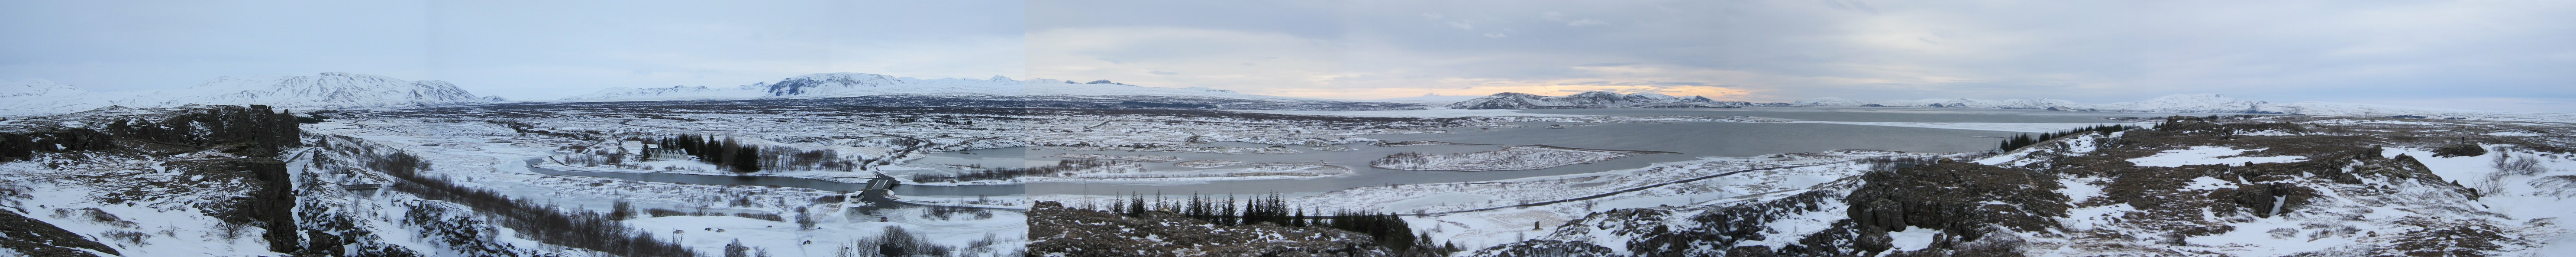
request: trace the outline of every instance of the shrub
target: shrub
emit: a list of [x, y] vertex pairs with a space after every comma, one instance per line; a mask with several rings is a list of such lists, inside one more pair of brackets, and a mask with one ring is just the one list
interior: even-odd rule
[[2441, 147], [2433, 150], [2435, 157], [2462, 157], [2481, 156], [2489, 153], [2486, 149], [2475, 143], [2462, 143]]

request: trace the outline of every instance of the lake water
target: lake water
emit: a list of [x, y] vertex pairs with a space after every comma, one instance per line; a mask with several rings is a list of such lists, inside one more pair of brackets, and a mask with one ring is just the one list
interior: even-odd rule
[[1990, 123], [2098, 123], [2111, 122], [2101, 118], [2120, 117], [2159, 117], [2176, 114], [2164, 113], [2121, 113], [1999, 109], [1855, 107], [1788, 107], [1784, 108], [1663, 108], [1641, 109], [1542, 109], [1520, 110], [1526, 113], [1585, 115], [1640, 116], [1745, 116], [1814, 121], [1891, 122], [1967, 122]]

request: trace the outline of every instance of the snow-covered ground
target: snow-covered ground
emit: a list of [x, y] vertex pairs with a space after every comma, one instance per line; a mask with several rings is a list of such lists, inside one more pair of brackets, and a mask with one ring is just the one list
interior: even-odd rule
[[2190, 148], [2164, 151], [2152, 156], [2129, 159], [2129, 161], [2139, 166], [2174, 167], [2186, 165], [2257, 163], [2277, 163], [2301, 161], [2306, 158], [2301, 156], [2240, 156], [2247, 152], [2258, 152], [2264, 149], [2240, 149], [2218, 146], [2196, 146]]
[[1424, 170], [1481, 171], [1542, 169], [1568, 165], [1591, 163], [1643, 154], [1654, 154], [1654, 152], [1583, 149], [1542, 146], [1512, 146], [1497, 150], [1468, 153], [1440, 154], [1400, 153], [1370, 162], [1373, 167], [1397, 170]]
[[[1567, 221], [1596, 212], [1615, 209], [1678, 205], [1805, 188], [1826, 183], [1861, 173], [1869, 166], [1849, 162], [1855, 159], [1871, 157], [1938, 155], [1868, 150], [1845, 150], [1822, 153], [1797, 153], [1738, 158], [1730, 157], [1704, 157], [1698, 160], [1654, 164], [1649, 167], [1598, 172], [1490, 181], [1362, 187], [1298, 196], [1287, 200], [1293, 206], [1324, 210], [1359, 210], [1428, 215], [1403, 217], [1416, 229], [1430, 234], [1435, 242], [1455, 242], [1469, 250], [1546, 235]], [[1058, 201], [1073, 206], [1119, 200], [1122, 196], [1038, 195], [1032, 201]], [[1590, 199], [1522, 207], [1516, 205], [1597, 196]], [[1709, 178], [1682, 183], [1667, 183], [1704, 177]], [[1739, 171], [1744, 172], [1722, 176], [1710, 176]]]
[[[102, 202], [99, 195], [69, 192], [123, 192], [121, 186], [92, 182], [110, 178], [95, 178], [91, 170], [79, 168], [64, 169], [44, 167], [42, 160], [0, 163], [0, 186], [21, 192], [15, 195], [0, 194], [0, 205], [14, 209], [24, 215], [81, 235], [92, 235], [92, 240], [109, 245], [125, 256], [241, 256], [272, 255], [260, 234], [266, 230], [255, 227], [243, 227], [227, 230], [221, 220], [205, 215], [210, 211], [196, 204], [228, 195], [168, 195], [163, 198], [117, 203]], [[145, 171], [120, 175], [119, 180], [148, 181], [185, 181], [180, 172], [164, 167], [147, 166]], [[148, 194], [188, 194], [181, 190], [145, 188]]]

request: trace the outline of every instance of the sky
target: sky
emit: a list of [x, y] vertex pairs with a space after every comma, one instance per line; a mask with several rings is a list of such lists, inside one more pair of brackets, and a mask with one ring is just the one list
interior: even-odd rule
[[1555, 95], [1597, 90], [1707, 96], [1715, 99], [1772, 102], [1828, 97], [1874, 100], [1940, 98], [2050, 98], [2092, 103], [2131, 101], [2172, 94], [2212, 93], [2271, 102], [2325, 101], [2518, 111], [2576, 112], [2576, 16], [2576, 0], [2386, 1], [1145, 1], [913, 1], [552, 2], [498, 1], [258, 2], [254, 3], [41, 1], [0, 1], [0, 80], [47, 79], [96, 91], [177, 88], [220, 76], [302, 75], [341, 72], [452, 82], [470, 91], [519, 99], [552, 99], [614, 87], [731, 86], [821, 72], [858, 72], [910, 77], [1104, 79], [1145, 86], [1218, 88], [1265, 95], [1350, 99], [1518, 92]]

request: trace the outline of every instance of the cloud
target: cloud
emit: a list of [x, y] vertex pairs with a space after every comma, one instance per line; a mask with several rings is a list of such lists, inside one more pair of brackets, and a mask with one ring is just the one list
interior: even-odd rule
[[1608, 25], [1610, 23], [1607, 22], [1589, 18], [1586, 18], [1578, 20], [1567, 22], [1567, 26], [1577, 27], [1590, 26]]
[[1281, 88], [1324, 88], [1335, 84], [1330, 80], [1342, 70], [1341, 48], [1331, 41], [1278, 33], [1260, 33], [1164, 26], [1138, 26], [1134, 27], [1095, 27], [1051, 29], [1031, 32], [1027, 40], [1048, 43], [1028, 45], [1027, 71], [1032, 77], [1074, 80], [1107, 79], [1130, 84], [1164, 87], [1206, 86], [1255, 93], [1274, 93]]
[[[345, 72], [388, 76], [411, 80], [445, 80], [471, 91], [520, 99], [550, 99], [604, 88], [685, 85], [739, 85], [817, 72], [868, 72], [917, 77], [982, 77], [1022, 73], [1024, 9], [1016, 2], [934, 2], [857, 5], [830, 1], [690, 2], [635, 3], [619, 2], [535, 2], [513, 1], [207, 3], [173, 1], [148, 4], [73, 2], [10, 2], [0, 7], [18, 15], [0, 16], [0, 33], [13, 35], [0, 44], [0, 78], [46, 78], [100, 90], [181, 88], [218, 76], [305, 75], [321, 72]], [[887, 9], [912, 11], [843, 15], [850, 12]]]

